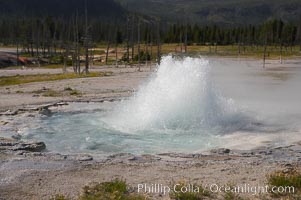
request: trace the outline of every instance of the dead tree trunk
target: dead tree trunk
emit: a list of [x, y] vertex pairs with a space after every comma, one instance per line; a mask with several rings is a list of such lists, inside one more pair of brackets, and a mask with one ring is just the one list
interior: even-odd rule
[[69, 48], [67, 45], [65, 48], [64, 62], [63, 73], [66, 73], [67, 71], [68, 56], [69, 54]]
[[18, 67], [19, 65], [19, 40], [17, 38], [17, 63], [16, 61]]
[[150, 41], [150, 68], [151, 70], [153, 55], [153, 32], [151, 32]]
[[115, 46], [115, 66], [118, 67], [118, 37], [117, 39], [118, 35], [117, 37], [118, 33], [118, 30], [116, 30]]
[[79, 74], [81, 73], [80, 60], [80, 49], [79, 38], [79, 34], [78, 19], [78, 13], [77, 11], [76, 18], [76, 25], [75, 27], [76, 35], [75, 39], [76, 37], [76, 65], [77, 73]]
[[129, 55], [130, 53], [129, 48], [130, 48], [129, 45], [129, 37], [130, 39], [129, 32], [129, 23], [130, 19], [128, 15], [127, 19], [126, 30], [127, 35], [126, 44], [126, 63], [129, 64]]
[[138, 46], [138, 71], [141, 71], [140, 60], [140, 54], [141, 56], [140, 47], [140, 19], [138, 19], [138, 40], [137, 38]]
[[283, 52], [283, 46], [281, 41], [280, 46], [280, 64], [284, 63], [283, 62], [283, 56], [282, 58], [283, 54], [282, 56]]
[[89, 51], [90, 39], [88, 35], [88, 13], [87, 4], [87, 0], [85, 0], [85, 37], [84, 41], [85, 45], [85, 70], [86, 76], [89, 72]]
[[88, 40], [85, 45], [85, 71], [86, 75], [89, 74], [89, 47]]
[[146, 49], [145, 50], [146, 54], [145, 59], [145, 65], [148, 66], [148, 62], [149, 50], [149, 32], [147, 32], [146, 40], [145, 43]]
[[131, 30], [132, 28], [131, 33], [131, 48], [132, 46], [131, 58], [132, 62], [134, 61], [135, 51], [135, 44], [134, 39], [135, 25], [135, 17], [133, 17], [132, 19], [132, 23]]
[[188, 26], [186, 22], [185, 29], [185, 42], [184, 46], [185, 48], [185, 53], [187, 53], [187, 49], [188, 37]]
[[161, 62], [161, 45], [160, 30], [160, 22], [158, 22], [157, 25], [157, 62], [159, 66]]
[[265, 68], [266, 60], [266, 54], [267, 48], [267, 44], [265, 43], [264, 47], [263, 60], [263, 68]]
[[183, 45], [182, 34], [182, 30], [180, 33], [180, 50], [182, 54], [183, 52]]
[[110, 48], [110, 40], [108, 40], [106, 51], [106, 55], [105, 62], [107, 66], [108, 64], [108, 59]]

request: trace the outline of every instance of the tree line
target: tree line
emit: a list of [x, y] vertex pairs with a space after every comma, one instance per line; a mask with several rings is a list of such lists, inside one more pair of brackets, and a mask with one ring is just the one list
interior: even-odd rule
[[185, 39], [185, 34], [187, 34], [188, 43], [207, 44], [230, 45], [234, 44], [243, 43], [247, 45], [265, 44], [266, 43], [270, 45], [280, 44], [287, 45], [293, 45], [300, 41], [301, 33], [301, 21], [299, 25], [291, 23], [286, 23], [281, 20], [274, 19], [259, 25], [250, 25], [235, 27], [220, 27], [216, 25], [210, 26], [206, 26], [175, 24], [171, 26], [165, 36], [165, 43], [176, 43]]
[[[0, 43], [7, 45], [15, 45], [33, 57], [44, 58], [59, 54], [64, 56], [64, 61], [65, 67], [68, 63], [68, 57], [72, 55], [72, 64], [75, 72], [80, 73], [80, 55], [84, 54], [88, 60], [89, 49], [101, 43], [107, 46], [105, 63], [108, 63], [108, 57], [109, 49], [115, 48], [117, 53], [117, 47], [123, 46], [127, 51], [123, 56], [123, 61], [129, 63], [135, 60], [140, 63], [141, 59], [148, 60], [156, 57], [157, 61], [160, 62], [162, 43], [179, 43], [184, 52], [187, 52], [187, 46], [192, 44], [201, 45], [238, 45], [239, 50], [245, 46], [269, 46], [274, 45], [282, 48], [292, 47], [299, 44], [301, 52], [301, 19], [298, 23], [285, 22], [280, 19], [273, 19], [258, 25], [248, 25], [233, 27], [224, 27], [216, 25], [208, 25], [204, 26], [195, 24], [184, 23], [170, 24], [166, 22], [162, 22], [158, 19], [142, 16], [132, 13], [127, 15], [125, 20], [115, 19], [105, 21], [100, 19], [89, 19], [87, 9], [84, 15], [80, 15], [78, 11], [72, 17], [35, 17], [17, 18], [4, 16], [0, 16]], [[155, 46], [157, 55], [151, 55], [153, 46]], [[89, 63], [85, 63], [87, 73]], [[142, 50], [141, 46], [143, 43], [146, 48]]]

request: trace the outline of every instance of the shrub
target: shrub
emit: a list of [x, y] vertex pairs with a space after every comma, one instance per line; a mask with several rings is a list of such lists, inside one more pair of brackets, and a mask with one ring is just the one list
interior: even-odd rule
[[135, 194], [131, 194], [128, 192], [126, 182], [121, 180], [115, 179], [117, 180], [115, 180], [111, 182], [99, 183], [93, 186], [85, 186], [83, 190], [84, 190], [82, 196], [81, 194], [80, 200], [98, 200], [102, 199], [107, 200], [143, 200], [145, 199], [141, 196]]

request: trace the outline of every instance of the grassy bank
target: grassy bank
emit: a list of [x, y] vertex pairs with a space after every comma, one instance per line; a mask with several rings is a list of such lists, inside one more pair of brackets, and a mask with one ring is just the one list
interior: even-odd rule
[[112, 72], [91, 72], [90, 74], [84, 75], [85, 74], [80, 75], [72, 73], [62, 74], [47, 74], [29, 75], [25, 75], [21, 76], [21, 75], [4, 77], [0, 77], [0, 86], [5, 86], [23, 84], [35, 82], [53, 81], [69, 79], [84, 78], [98, 77], [111, 76], [112, 74]]
[[[253, 190], [248, 193], [246, 190], [244, 192], [243, 186], [233, 184], [229, 184], [225, 186], [222, 186], [222, 190], [219, 192], [210, 191], [210, 188], [204, 188], [200, 185], [182, 181], [169, 186], [171, 189], [168, 194], [165, 194], [167, 200], [168, 196], [171, 200], [192, 200], [213, 199], [236, 200], [249, 200], [253, 199], [268, 200], [276, 199], [283, 200], [296, 200], [301, 198], [300, 190], [301, 188], [301, 173], [295, 168], [289, 168], [282, 171], [276, 171], [267, 175], [267, 185], [269, 190], [265, 192], [257, 190]], [[153, 199], [157, 198], [152, 195], [154, 194], [144, 193], [139, 193], [137, 188], [129, 186], [125, 181], [116, 179], [110, 182], [100, 183], [94, 183], [84, 187], [80, 193], [78, 200], [113, 200], [117, 199], [124, 200], [132, 200]], [[69, 200], [68, 197], [61, 195], [56, 195], [50, 200]], [[283, 191], [281, 192], [272, 191], [271, 188], [277, 188], [277, 191]], [[286, 188], [291, 188], [291, 190], [283, 190]], [[253, 186], [254, 189], [258, 186]]]

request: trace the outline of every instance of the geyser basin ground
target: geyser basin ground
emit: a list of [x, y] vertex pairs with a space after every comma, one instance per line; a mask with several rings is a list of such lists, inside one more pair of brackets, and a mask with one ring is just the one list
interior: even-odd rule
[[288, 63], [286, 68], [280, 68], [262, 69], [260, 62], [252, 61], [225, 60], [217, 58], [189, 58], [179, 59], [168, 56], [163, 58], [162, 64], [158, 68], [133, 96], [120, 102], [90, 103], [72, 103], [58, 110], [54, 110], [52, 116], [42, 116], [32, 119], [20, 119], [21, 121], [18, 132], [24, 139], [37, 139], [45, 142], [49, 151], [64, 153], [93, 153], [97, 154], [132, 153], [136, 154], [173, 152], [192, 153], [220, 147], [241, 148], [252, 148], [259, 145], [283, 145], [300, 140], [301, 97], [298, 92], [301, 81], [301, 70], [298, 63]]

